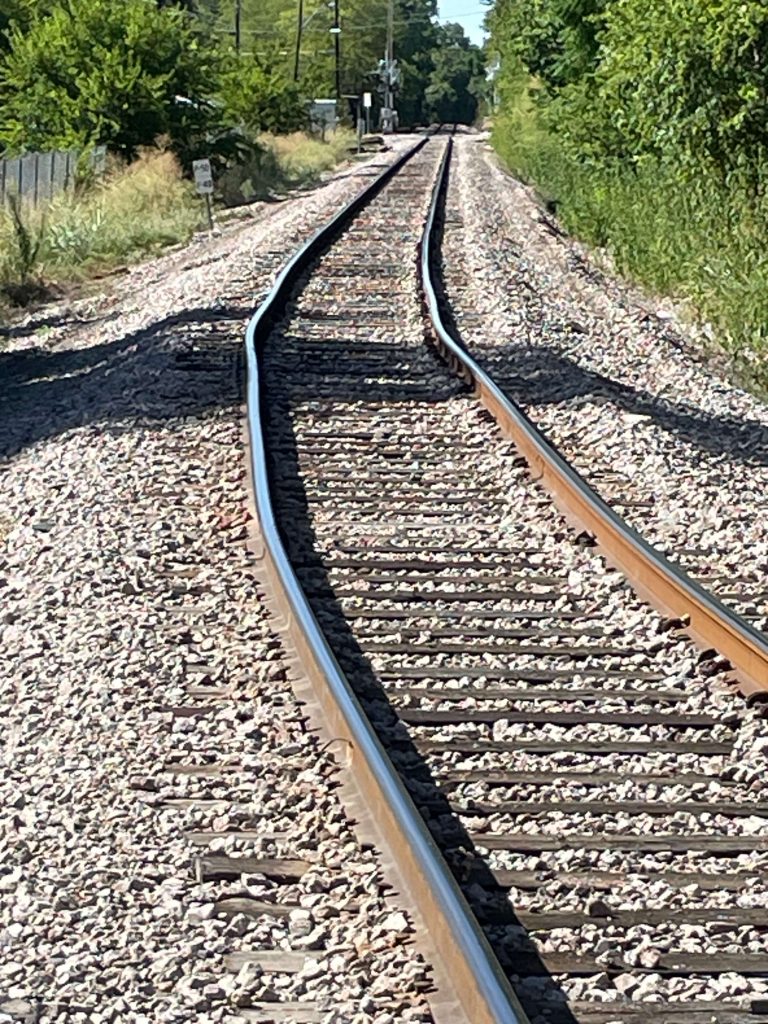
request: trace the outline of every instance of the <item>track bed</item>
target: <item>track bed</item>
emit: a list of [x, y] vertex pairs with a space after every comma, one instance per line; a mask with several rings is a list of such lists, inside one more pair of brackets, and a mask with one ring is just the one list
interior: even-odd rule
[[700, 654], [675, 626], [642, 604], [588, 544], [580, 544], [480, 405], [426, 343], [415, 265], [416, 248], [444, 142], [430, 141], [356, 218], [314, 268], [264, 352], [265, 431], [275, 510], [290, 558], [315, 616], [468, 899], [531, 1022], [724, 1024], [768, 1022], [768, 839], [761, 783], [766, 736], [764, 721], [729, 692], [722, 660]]

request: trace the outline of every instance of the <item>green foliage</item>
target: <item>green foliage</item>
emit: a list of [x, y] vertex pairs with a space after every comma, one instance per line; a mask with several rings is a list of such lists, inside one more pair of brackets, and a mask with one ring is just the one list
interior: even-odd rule
[[227, 171], [217, 183], [225, 205], [234, 206], [256, 199], [265, 199], [277, 192], [282, 192], [314, 183], [327, 171], [336, 166], [355, 145], [355, 136], [344, 128], [329, 133], [325, 141], [301, 132], [280, 136], [264, 135], [259, 138], [259, 147], [250, 160]]
[[604, 12], [612, 0], [528, 0], [524, 3], [519, 0], [498, 0], [490, 14], [488, 20], [492, 35], [492, 46], [501, 52], [505, 62], [524, 67], [544, 84], [557, 88], [580, 79], [594, 70], [598, 57], [600, 33]]
[[148, 153], [126, 167], [117, 167], [100, 186], [84, 194], [60, 198], [53, 203], [48, 218], [47, 240], [43, 252], [45, 270], [52, 276], [77, 273], [81, 275], [93, 269], [101, 270], [167, 244], [187, 240], [201, 221], [200, 203], [191, 185], [182, 179], [180, 167], [171, 153]]
[[438, 39], [440, 44], [434, 52], [432, 68], [425, 91], [425, 102], [430, 121], [472, 124], [477, 116], [478, 98], [485, 86], [484, 63], [481, 51], [470, 43], [459, 24], [449, 24], [440, 28]]
[[[299, 50], [296, 54], [299, 8], [295, 0], [241, 0], [241, 53], [234, 53], [235, 0], [5, 0], [0, 16], [0, 147], [12, 152], [66, 148], [84, 149], [102, 143], [128, 158], [160, 137], [167, 140], [186, 168], [196, 156], [213, 156], [219, 172], [256, 156], [248, 141], [261, 132], [292, 132], [306, 125], [306, 99], [335, 95], [333, 5], [326, 0], [304, 0]], [[403, 124], [423, 123], [433, 119], [469, 121], [474, 118], [481, 79], [481, 55], [454, 26], [441, 30], [436, 19], [436, 0], [395, 0], [395, 51], [403, 73], [399, 110]], [[345, 93], [377, 92], [376, 71], [385, 49], [388, 0], [345, 0], [341, 7], [341, 89]]]
[[232, 60], [220, 78], [219, 95], [225, 114], [232, 123], [238, 124], [252, 133], [267, 132], [293, 132], [307, 126], [306, 110], [298, 85], [287, 78], [282, 67], [276, 66], [275, 62], [248, 56], [241, 56]]
[[4, 0], [0, 9], [0, 52], [8, 49], [10, 45], [8, 35], [12, 27], [28, 28], [36, 12], [44, 8], [42, 0]]
[[602, 59], [596, 75], [596, 95], [607, 119], [618, 121], [617, 130], [624, 138], [624, 151], [634, 156], [649, 154], [661, 156], [671, 152], [686, 162], [694, 176], [702, 165], [710, 165], [723, 175], [734, 170], [753, 177], [763, 169], [768, 139], [768, 8], [762, 0], [750, 0], [736, 4], [699, 0], [617, 0], [606, 13]]
[[277, 175], [276, 180], [272, 182], [271, 187], [278, 185], [300, 186], [316, 181], [323, 172], [330, 170], [355, 146], [355, 135], [349, 131], [341, 128], [328, 134], [325, 142], [300, 132], [291, 135], [269, 136], [262, 139], [268, 150], [274, 156]]
[[[195, 35], [186, 17], [175, 8], [158, 9], [151, 0], [68, 0], [53, 7], [48, 15], [35, 18], [27, 31], [16, 23], [9, 33], [11, 48], [0, 68], [0, 140], [11, 150], [83, 147], [93, 143], [104, 143], [129, 157], [162, 134], [176, 142], [191, 135], [205, 136], [211, 116], [200, 102], [216, 72], [217, 55]], [[186, 97], [191, 103], [179, 103], [175, 97]]]
[[[342, 93], [357, 92], [367, 80], [384, 51], [386, 24], [386, 0], [340, 0]], [[240, 0], [242, 53], [261, 61], [266, 57], [276, 70], [275, 55], [280, 56], [284, 76], [293, 79], [298, 9], [297, 0]], [[329, 33], [334, 24], [333, 5], [326, 0], [303, 0], [303, 24], [298, 68], [303, 95], [311, 98], [333, 96], [335, 85], [333, 36]], [[214, 25], [220, 38], [233, 49], [235, 24], [235, 0], [217, 0]], [[197, 10], [211, 10], [209, 0], [205, 0]], [[404, 0], [422, 6], [432, 0]]]
[[[395, 4], [394, 49], [402, 74], [401, 89], [396, 101], [401, 125], [425, 124], [432, 120], [432, 111], [426, 97], [426, 91], [434, 70], [436, 54], [441, 44], [440, 30], [436, 22], [437, 6], [434, 0], [400, 0]], [[384, 41], [382, 37], [380, 50], [376, 55], [377, 59], [383, 55]]]
[[[151, 151], [127, 166], [114, 160], [105, 180], [87, 190], [59, 195], [42, 211], [22, 207], [0, 208], [0, 296], [20, 306], [47, 297], [45, 282], [78, 281], [107, 271], [169, 244], [186, 242], [204, 219], [204, 208], [191, 183], [183, 179], [179, 163], [171, 152]], [[337, 131], [324, 143], [303, 134], [260, 138], [260, 146], [244, 166], [227, 170], [219, 183], [232, 204], [311, 183], [336, 164], [355, 142], [351, 132]]]
[[768, 6], [761, 0], [728, 3], [721, 0], [509, 0], [499, 0], [490, 18], [491, 47], [501, 62], [496, 87], [499, 104], [493, 137], [497, 149], [517, 172], [536, 183], [570, 229], [607, 250], [617, 268], [654, 288], [690, 299], [737, 358], [750, 364], [752, 376], [768, 381], [768, 205], [765, 194], [768, 161]]
[[[455, 52], [444, 58], [443, 49], [458, 49], [455, 38], [438, 26], [436, 0], [394, 0], [394, 50], [403, 76], [397, 103], [401, 125], [423, 124], [435, 118], [438, 106], [449, 120], [471, 120], [476, 109], [481, 52], [464, 38], [460, 48], [465, 51], [461, 61]], [[376, 70], [386, 48], [387, 0], [341, 0], [340, 72], [342, 94], [356, 95], [377, 89]], [[296, 66], [297, 0], [242, 0], [241, 33], [245, 55], [263, 63], [266, 55], [271, 73], [292, 77]], [[334, 10], [328, 0], [304, 0], [300, 51], [298, 62], [299, 88], [305, 98], [326, 98], [335, 96], [335, 59], [333, 41]], [[221, 38], [233, 38], [236, 0], [219, 0], [215, 21]], [[432, 101], [426, 101], [429, 88]], [[471, 66], [466, 74], [465, 63]]]

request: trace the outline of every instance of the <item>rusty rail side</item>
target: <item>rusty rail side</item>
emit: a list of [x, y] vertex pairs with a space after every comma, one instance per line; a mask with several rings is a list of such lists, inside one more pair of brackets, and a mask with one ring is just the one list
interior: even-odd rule
[[433, 839], [373, 729], [323, 635], [291, 565], [281, 539], [272, 506], [263, 427], [264, 402], [268, 399], [260, 369], [260, 352], [275, 320], [283, 314], [295, 283], [314, 258], [425, 142], [418, 143], [318, 231], [291, 259], [277, 279], [272, 290], [249, 324], [246, 337], [247, 381], [247, 420], [252, 480], [267, 569], [274, 594], [288, 624], [289, 634], [334, 736], [346, 741], [347, 766], [368, 807], [384, 848], [388, 850], [428, 932], [468, 1024], [528, 1024], [528, 1020]]
[[747, 695], [768, 692], [768, 639], [700, 586], [631, 528], [586, 482], [511, 399], [478, 364], [460, 342], [449, 333], [443, 320], [432, 275], [436, 251], [438, 212], [447, 186], [453, 142], [449, 140], [438, 176], [438, 182], [424, 230], [420, 259], [423, 295], [438, 350], [455, 371], [471, 384], [482, 403], [527, 460], [533, 478], [546, 488], [567, 518], [594, 537], [608, 561], [625, 575], [635, 591], [665, 615], [681, 619], [693, 640], [706, 649], [713, 648], [730, 661], [742, 692]]

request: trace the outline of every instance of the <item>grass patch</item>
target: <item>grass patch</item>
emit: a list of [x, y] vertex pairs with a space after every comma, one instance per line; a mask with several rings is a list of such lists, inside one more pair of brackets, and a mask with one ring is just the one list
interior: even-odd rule
[[174, 157], [168, 153], [149, 153], [127, 167], [114, 167], [103, 181], [83, 191], [59, 196], [45, 208], [36, 210], [18, 205], [0, 211], [0, 286], [10, 301], [21, 304], [47, 281], [55, 282], [81, 280], [169, 244], [186, 241], [200, 224], [201, 210], [193, 189], [183, 178]]
[[709, 325], [718, 348], [726, 352], [743, 380], [762, 389], [768, 388], [768, 200], [732, 185], [729, 189], [705, 173], [692, 180], [681, 180], [680, 168], [651, 159], [640, 165], [604, 165], [577, 161], [565, 154], [555, 135], [544, 128], [534, 93], [527, 86], [506, 98], [492, 134], [496, 151], [514, 173], [533, 184], [570, 233], [605, 250], [620, 273], [649, 289], [687, 303], [695, 319]]
[[52, 206], [47, 233], [46, 264], [54, 272], [59, 268], [70, 273], [81, 267], [85, 272], [106, 268], [169, 245], [186, 241], [201, 224], [201, 207], [192, 185], [183, 179], [175, 158], [169, 153], [150, 153], [128, 167], [110, 175], [104, 183], [91, 189], [78, 200]]
[[355, 144], [355, 136], [350, 130], [340, 128], [327, 135], [326, 142], [302, 132], [281, 136], [263, 134], [259, 140], [261, 148], [248, 163], [241, 167], [233, 168], [224, 175], [219, 185], [225, 205], [235, 205], [269, 197], [275, 193], [316, 183], [324, 173], [333, 169], [344, 159]]
[[[180, 167], [171, 153], [152, 150], [128, 166], [114, 165], [104, 179], [72, 194], [60, 195], [44, 208], [34, 209], [19, 203], [0, 209], [0, 303], [22, 307], [49, 297], [60, 283], [82, 281], [173, 244], [186, 242], [205, 220], [203, 205], [192, 184], [182, 177]], [[226, 205], [234, 205], [317, 181], [323, 173], [334, 168], [354, 143], [352, 132], [337, 130], [324, 142], [301, 133], [284, 136], [264, 136], [259, 151], [247, 166], [230, 170], [219, 184]]]

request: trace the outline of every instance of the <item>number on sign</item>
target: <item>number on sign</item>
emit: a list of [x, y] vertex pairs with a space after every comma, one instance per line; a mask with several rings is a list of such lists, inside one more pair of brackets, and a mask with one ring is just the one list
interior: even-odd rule
[[200, 195], [212, 195], [214, 190], [211, 164], [209, 159], [193, 160], [193, 173], [197, 191]]

